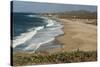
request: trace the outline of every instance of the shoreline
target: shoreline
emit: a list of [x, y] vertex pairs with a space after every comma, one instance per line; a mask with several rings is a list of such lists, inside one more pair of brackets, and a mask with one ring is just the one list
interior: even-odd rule
[[[62, 51], [69, 51], [67, 52], [80, 50], [83, 51], [96, 51], [97, 49], [97, 36], [96, 38], [97, 34], [97, 31], [96, 26], [95, 26], [88, 24], [82, 22], [82, 23], [79, 21], [80, 22], [76, 21], [74, 22], [68, 19], [60, 19], [59, 17], [59, 21], [65, 26], [61, 29], [64, 31], [64, 35], [57, 37], [57, 40], [61, 43], [63, 44], [63, 48]], [[85, 27], [82, 27], [83, 26]]]
[[[51, 53], [62, 52], [67, 51], [68, 52], [80, 50], [81, 51], [96, 51], [97, 49], [96, 38], [97, 40], [96, 36], [97, 36], [96, 32], [96, 28], [95, 24], [94, 26], [90, 24], [82, 23], [78, 23], [80, 22], [82, 22], [76, 19], [77, 20], [73, 22], [73, 20], [71, 19], [63, 19], [57, 18], [55, 19], [54, 17], [53, 21], [54, 20], [61, 24], [62, 25], [64, 26], [61, 28], [63, 32], [63, 34], [61, 34], [55, 37], [55, 40], [53, 41], [51, 43], [53, 42], [54, 44], [52, 45], [56, 46], [52, 48], [48, 46], [51, 46], [49, 45], [45, 46], [47, 45], [43, 44], [45, 45], [41, 48], [40, 46], [38, 49], [35, 53], [39, 53], [37, 52], [42, 53]], [[87, 28], [89, 28], [89, 26], [92, 31], [92, 32], [89, 33], [88, 31], [90, 30], [86, 31]], [[83, 29], [85, 28], [81, 26], [86, 26], [86, 29]], [[93, 38], [91, 38], [92, 36], [93, 34]], [[89, 35], [90, 38], [88, 38]], [[43, 49], [43, 51], [40, 50]], [[49, 43], [45, 43], [48, 44], [49, 44]], [[31, 53], [33, 52], [28, 52]], [[76, 32], [75, 30], [76, 28]], [[85, 39], [86, 37], [86, 41]], [[48, 51], [47, 49], [48, 47]], [[77, 30], [78, 29], [80, 30]], [[95, 30], [92, 30], [93, 29]]]
[[[53, 53], [51, 52], [52, 50], [58, 48], [56, 49], [61, 49], [62, 45], [61, 44], [57, 39], [57, 37], [64, 35], [62, 34], [64, 33], [60, 34], [59, 35], [54, 37], [54, 40], [51, 41], [47, 43], [42, 44], [35, 52], [31, 50], [27, 51], [21, 50], [21, 51], [17, 49], [14, 50], [13, 48], [14, 52], [13, 50], [14, 53], [20, 52], [24, 52], [23, 53], [25, 52], [34, 53], [39, 53], [37, 52], [41, 53], [39, 52], [43, 53], [41, 52], [46, 53]], [[56, 20], [58, 19], [55, 19], [51, 18], [53, 19], [49, 18], [50, 20], [57, 21], [57, 24], [61, 24]], [[60, 28], [61, 30], [63, 29], [61, 28]], [[53, 44], [50, 44], [51, 43]]]
[[[59, 44], [58, 45], [59, 46], [61, 47], [57, 47], [57, 44], [54, 46], [56, 47], [48, 50], [44, 49], [47, 51], [38, 51], [41, 53], [50, 53], [63, 52], [67, 52], [65, 51], [70, 52], [79, 50], [82, 51], [96, 51], [97, 49], [97, 37], [96, 39], [97, 34], [96, 31], [97, 33], [96, 29], [96, 25], [94, 25], [83, 23], [83, 20], [81, 24], [81, 19], [79, 20], [76, 19], [75, 23], [74, 24], [72, 19], [62, 19], [58, 18], [56, 19], [52, 19], [54, 20], [61, 24], [62, 25], [64, 26], [61, 28], [63, 32], [63, 34], [61, 34], [58, 36], [56, 36], [54, 41]], [[74, 28], [78, 28], [81, 30], [75, 30], [77, 31], [73, 30], [74, 29], [76, 29]], [[90, 27], [91, 28], [87, 31], [85, 30], [88, 28]], [[85, 28], [81, 26], [86, 26], [86, 29], [84, 29]], [[88, 31], [90, 30], [92, 30], [92, 32], [90, 31], [90, 34]], [[79, 35], [80, 33], [80, 37], [76, 37]], [[91, 38], [92, 36], [93, 34], [93, 38]], [[90, 38], [88, 38], [89, 35]], [[72, 31], [71, 30], [72, 28]], [[85, 34], [82, 34], [83, 33]], [[85, 37], [82, 37], [83, 36]]]
[[[96, 26], [94, 25], [95, 26], [91, 25], [82, 23], [83, 24], [77, 23], [79, 24], [75, 23], [74, 23], [70, 21], [67, 19], [57, 19], [61, 21], [61, 23], [65, 26], [62, 29], [64, 32], [65, 33], [55, 37], [55, 41], [58, 43], [62, 43], [60, 44], [64, 47], [59, 48], [55, 48], [51, 50], [47, 50], [50, 52], [39, 52], [33, 53], [25, 52], [13, 53], [12, 58], [13, 56], [13, 62], [12, 64], [17, 66], [22, 65], [30, 65], [45, 64], [50, 64], [65, 63], [69, 63], [84, 62], [97, 61], [97, 50], [96, 52], [97, 47], [95, 46], [97, 46], [96, 42], [97, 44], [96, 39], [97, 39], [96, 36]], [[82, 36], [80, 37], [79, 38], [79, 33]], [[90, 28], [87, 30], [85, 29]], [[85, 27], [82, 26], [87, 26]], [[83, 38], [85, 37], [86, 39]], [[77, 29], [79, 30], [76, 30]], [[92, 33], [89, 33], [90, 32]], [[85, 35], [87, 36], [84, 36]], [[87, 37], [88, 36], [90, 37]], [[80, 40], [77, 40], [78, 39]]]
[[[57, 36], [55, 36], [55, 39], [51, 42], [45, 43], [48, 44], [53, 42], [53, 44], [52, 45], [56, 47], [55, 48], [51, 47], [53, 48], [49, 47], [48, 47], [48, 51], [46, 48], [42, 50], [44, 50], [45, 51], [40, 50], [41, 48], [40, 46], [39, 49], [37, 49], [36, 53], [48, 53], [46, 54], [51, 53], [49, 54], [59, 52], [63, 51], [62, 50], [63, 43], [61, 43], [61, 42], [57, 40], [57, 38], [64, 35], [64, 32], [63, 30], [63, 34], [61, 34]], [[54, 21], [55, 21], [61, 25], [63, 24], [58, 22], [61, 22], [57, 19], [59, 18], [52, 18], [50, 17], [48, 18]], [[64, 27], [64, 26], [60, 29], [62, 30]], [[43, 46], [45, 47], [49, 46], [51, 45], [47, 45], [47, 46]], [[39, 50], [41, 51], [38, 51]]]

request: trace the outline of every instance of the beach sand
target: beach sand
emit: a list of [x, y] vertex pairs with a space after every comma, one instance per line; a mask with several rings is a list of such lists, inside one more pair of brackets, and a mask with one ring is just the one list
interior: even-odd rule
[[[96, 51], [97, 49], [97, 29], [96, 25], [88, 24], [84, 23], [86, 22], [82, 20], [75, 20], [63, 19], [59, 19], [59, 21], [64, 25], [63, 32], [64, 30], [64, 35], [57, 37], [57, 40], [61, 43], [63, 44], [62, 49], [60, 49], [60, 51], [69, 51], [67, 52], [79, 50], [82, 51]], [[59, 51], [59, 49], [57, 50]]]
[[[13, 53], [13, 60], [12, 58], [13, 62], [12, 64], [15, 66], [28, 65], [43, 64], [50, 64], [65, 63], [83, 62], [92, 61], [97, 61], [97, 50], [96, 52], [97, 48], [97, 30], [96, 25], [83, 23], [86, 21], [84, 20], [79, 20], [59, 19], [59, 20], [64, 27], [63, 28], [64, 34], [57, 37], [56, 38], [56, 39], [59, 44], [60, 42], [62, 46], [60, 47], [62, 48], [57, 48], [49, 50], [50, 49], [46, 49], [46, 47], [45, 45], [44, 48], [41, 48], [45, 50], [43, 53], [43, 51], [41, 52], [32, 53], [26, 52], [25, 53], [21, 52]], [[48, 45], [50, 46], [46, 46], [49, 48], [52, 45]], [[87, 52], [84, 52], [85, 51]]]

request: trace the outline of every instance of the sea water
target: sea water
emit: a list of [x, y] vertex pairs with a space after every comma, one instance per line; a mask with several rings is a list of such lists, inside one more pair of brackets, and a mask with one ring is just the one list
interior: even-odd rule
[[55, 38], [56, 37], [60, 35], [64, 33], [63, 32], [61, 29], [63, 26], [60, 24], [61, 23], [54, 20], [50, 19], [46, 17], [41, 16], [37, 14], [29, 13], [13, 13], [12, 16], [13, 21], [12, 22], [12, 27], [13, 31], [11, 36], [12, 42], [12, 47], [14, 50], [15, 51], [27, 51], [34, 52], [38, 50], [42, 50], [45, 49], [45, 51], [49, 49], [50, 48], [54, 48], [54, 47], [59, 44], [55, 44], [54, 42]]

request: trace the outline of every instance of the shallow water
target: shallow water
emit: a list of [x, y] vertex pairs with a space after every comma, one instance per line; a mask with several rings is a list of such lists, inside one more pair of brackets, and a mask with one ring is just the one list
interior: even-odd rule
[[[12, 34], [16, 34], [18, 35], [14, 35], [13, 38], [13, 47], [14, 51], [33, 51], [33, 52], [38, 50], [39, 51], [43, 50], [45, 47], [45, 50], [48, 50], [48, 48], [53, 48], [57, 47], [55, 48], [59, 47], [60, 44], [56, 44], [55, 42], [52, 42], [56, 39], [54, 38], [60, 35], [64, 33], [63, 32], [61, 29], [63, 27], [60, 23], [55, 21], [56, 20], [52, 20], [46, 17], [41, 17], [37, 15], [22, 15], [20, 16], [25, 16], [25, 19], [22, 19], [26, 22], [23, 22], [21, 18], [19, 20], [18, 17], [16, 22], [16, 20], [12, 22], [14, 23], [12, 24], [15, 24], [15, 27], [12, 28], [16, 28], [13, 30], [17, 30]], [[22, 31], [24, 30], [23, 26], [24, 27], [25, 27], [25, 30], [26, 31]], [[28, 22], [25, 21], [27, 18]], [[16, 16], [15, 17], [15, 18], [19, 16], [18, 15]], [[39, 21], [37, 20], [35, 19], [39, 19]], [[19, 31], [19, 29], [23, 29], [21, 30]], [[20, 32], [18, 33], [20, 34], [16, 33], [16, 32]], [[18, 26], [22, 26], [22, 27], [20, 27]], [[32, 19], [35, 18], [34, 20]]]

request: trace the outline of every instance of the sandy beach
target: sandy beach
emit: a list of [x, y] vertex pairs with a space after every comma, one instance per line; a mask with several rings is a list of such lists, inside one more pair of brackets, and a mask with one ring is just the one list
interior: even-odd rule
[[[97, 30], [96, 25], [88, 24], [85, 23], [86, 20], [82, 21], [84, 20], [75, 20], [63, 19], [59, 19], [60, 21], [64, 26], [63, 31], [64, 31], [64, 35], [57, 37], [57, 39], [61, 44], [62, 42], [63, 46], [61, 50], [65, 51], [69, 51], [67, 52], [72, 51], [78, 50], [85, 51], [96, 51], [97, 49]], [[93, 22], [90, 20], [88, 21], [86, 22]]]

